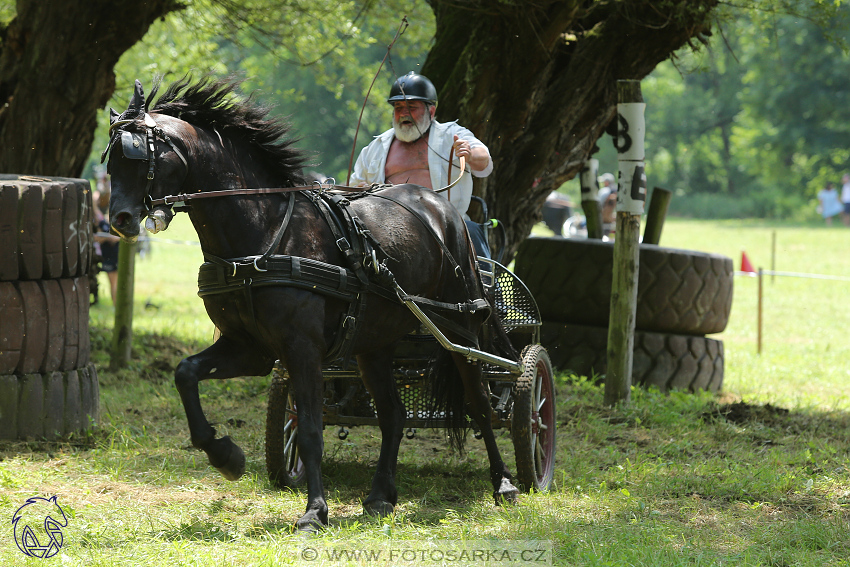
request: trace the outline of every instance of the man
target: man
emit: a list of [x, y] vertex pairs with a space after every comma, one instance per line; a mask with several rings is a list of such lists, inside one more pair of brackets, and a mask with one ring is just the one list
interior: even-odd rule
[[607, 237], [614, 231], [616, 224], [616, 212], [617, 190], [614, 175], [610, 173], [604, 173], [599, 179], [601, 186], [598, 195], [598, 199], [600, 204], [603, 227], [603, 236]]
[[844, 174], [842, 180], [842, 184], [841, 199], [843, 207], [843, 219], [845, 226], [850, 226], [850, 174]]
[[[351, 184], [356, 185], [412, 183], [436, 190], [448, 186], [459, 174], [459, 158], [464, 156], [468, 167], [458, 184], [443, 194], [463, 215], [478, 255], [489, 257], [490, 253], [483, 229], [466, 215], [472, 194], [472, 179], [470, 173], [477, 177], [485, 177], [493, 171], [493, 165], [488, 148], [467, 129], [453, 122], [443, 124], [434, 120], [438, 95], [433, 84], [426, 77], [411, 72], [395, 81], [387, 101], [393, 106], [393, 127], [377, 137], [361, 151], [352, 173]], [[448, 178], [448, 163], [453, 148], [452, 180]]]

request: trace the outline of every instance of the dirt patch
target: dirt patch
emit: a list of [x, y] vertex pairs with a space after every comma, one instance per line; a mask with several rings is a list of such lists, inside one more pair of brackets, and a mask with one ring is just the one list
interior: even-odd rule
[[760, 422], [766, 425], [773, 426], [780, 426], [786, 423], [790, 415], [790, 410], [773, 405], [769, 403], [764, 405], [754, 405], [743, 402], [737, 402], [730, 404], [722, 405], [707, 411], [703, 416], [709, 419], [717, 419], [721, 417], [728, 421], [739, 425], [752, 422]]

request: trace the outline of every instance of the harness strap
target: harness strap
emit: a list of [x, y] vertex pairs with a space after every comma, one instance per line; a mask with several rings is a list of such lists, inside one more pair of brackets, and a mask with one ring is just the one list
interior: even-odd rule
[[[312, 185], [304, 185], [288, 187], [262, 188], [245, 188], [203, 192], [195, 193], [179, 193], [175, 195], [171, 195], [149, 201], [151, 207], [162, 205], [171, 205], [178, 203], [195, 200], [241, 195], [260, 195], [295, 192], [299, 191], [316, 190], [317, 184]], [[324, 189], [323, 192], [332, 192], [336, 191], [348, 193], [365, 193], [364, 187], [354, 187], [334, 185], [332, 189]]]
[[438, 301], [419, 296], [405, 295], [399, 297], [403, 300], [409, 300], [418, 304], [428, 306], [434, 308], [462, 313], [468, 313], [472, 314], [478, 311], [485, 310], [489, 312], [491, 308], [489, 303], [484, 299], [476, 299], [472, 301], [464, 303], [451, 303]]
[[[419, 221], [431, 234], [434, 239], [441, 248], [444, 255], [449, 261], [456, 276], [459, 276], [462, 271], [459, 265], [451, 253], [446, 245], [434, 229], [414, 210], [396, 198], [385, 195], [374, 193], [372, 196], [393, 202], [405, 209]], [[466, 286], [465, 279], [461, 278], [465, 286]], [[468, 296], [468, 288], [467, 293]]]
[[466, 328], [436, 313], [429, 309], [423, 309], [423, 312], [439, 327], [443, 328], [469, 342], [469, 346], [473, 346], [478, 344], [478, 339], [477, 335]]
[[289, 194], [289, 199], [286, 212], [283, 220], [279, 228], [271, 245], [265, 253], [261, 256], [262, 257], [258, 260], [265, 264], [269, 256], [275, 252], [280, 244], [281, 241], [292, 216], [295, 206], [295, 192]]
[[[344, 231], [342, 227], [342, 222], [321, 194], [312, 198], [314, 202], [325, 219], [333, 234], [337, 246], [344, 256], [348, 265], [354, 272], [357, 277], [364, 286], [368, 285], [369, 279], [363, 267], [363, 260], [364, 256], [362, 247], [356, 234], [352, 234], [352, 230]], [[346, 236], [351, 236], [352, 243]]]

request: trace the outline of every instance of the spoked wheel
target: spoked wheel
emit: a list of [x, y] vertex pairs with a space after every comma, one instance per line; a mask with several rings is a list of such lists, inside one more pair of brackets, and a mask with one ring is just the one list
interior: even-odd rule
[[526, 490], [547, 491], [551, 486], [554, 474], [556, 422], [553, 371], [548, 352], [540, 345], [529, 345], [523, 350], [522, 359], [525, 370], [516, 383], [511, 430], [515, 451], [518, 483]]
[[284, 371], [280, 376], [276, 368], [270, 388], [268, 402], [266, 425], [266, 465], [270, 481], [277, 487], [284, 488], [297, 486], [304, 478], [305, 470], [297, 447], [298, 433], [298, 422], [295, 402], [290, 390], [288, 377]]

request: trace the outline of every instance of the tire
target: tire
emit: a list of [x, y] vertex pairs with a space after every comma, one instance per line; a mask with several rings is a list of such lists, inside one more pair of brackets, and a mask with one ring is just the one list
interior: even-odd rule
[[280, 488], [292, 488], [298, 486], [303, 481], [305, 474], [305, 468], [300, 458], [297, 445], [298, 439], [297, 415], [294, 400], [290, 394], [288, 376], [285, 371], [279, 373], [276, 368], [269, 392], [266, 425], [266, 467], [271, 483]]
[[96, 370], [90, 362], [89, 323], [89, 279], [92, 244], [92, 206], [89, 182], [81, 179], [47, 178], [0, 174], [0, 439], [50, 439], [89, 430], [99, 420], [99, 388]]
[[[661, 391], [680, 390], [718, 392], [722, 386], [724, 370], [724, 350], [722, 341], [698, 336], [658, 333], [635, 330], [632, 383], [646, 387], [654, 386]], [[550, 352], [555, 368], [585, 376], [605, 375], [607, 368], [607, 327], [597, 327], [549, 322], [542, 325], [542, 342]]]
[[71, 370], [88, 366], [90, 356], [89, 330], [88, 326], [89, 292], [88, 277], [82, 277], [31, 281], [0, 282], [0, 375], [13, 374], [19, 375]]
[[[641, 330], [688, 335], [703, 335], [722, 332], [727, 325], [732, 306], [734, 269], [732, 259], [721, 255], [667, 248], [641, 243], [636, 320], [636, 328]], [[522, 242], [516, 255], [515, 272], [526, 284], [536, 299], [544, 320], [607, 328], [609, 321], [613, 258], [613, 243], [596, 240], [531, 237]]]
[[0, 178], [0, 281], [53, 279], [87, 275], [90, 270], [92, 238], [92, 218], [93, 212], [89, 181], [81, 179], [49, 178], [2, 174]]
[[99, 419], [99, 389], [97, 373], [93, 364], [89, 364], [73, 370], [17, 375], [0, 375], [0, 439], [53, 439], [90, 430]]
[[552, 366], [546, 349], [539, 345], [529, 345], [523, 351], [522, 356], [524, 371], [515, 384], [511, 430], [515, 452], [517, 472], [516, 478], [522, 488], [527, 491], [548, 491], [554, 479], [556, 423], [555, 395]]

